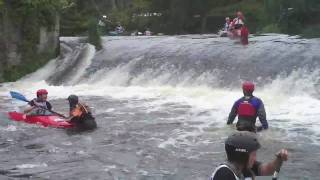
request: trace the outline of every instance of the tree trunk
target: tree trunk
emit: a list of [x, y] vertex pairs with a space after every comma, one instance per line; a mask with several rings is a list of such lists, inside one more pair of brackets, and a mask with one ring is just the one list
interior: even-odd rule
[[17, 28], [13, 26], [12, 21], [10, 17], [10, 10], [11, 10], [10, 6], [10, 2], [11, 1], [8, 0], [4, 1], [3, 21], [3, 38], [4, 52], [1, 53], [4, 53], [5, 58], [3, 63], [7, 65], [15, 65], [19, 64], [21, 60], [21, 56], [18, 52], [18, 44], [21, 39], [21, 35]]
[[207, 14], [208, 13], [204, 14], [200, 17], [202, 17], [201, 22], [201, 34], [207, 33], [206, 32], [207, 22], [207, 18], [208, 18]]
[[111, 0], [111, 5], [112, 9], [117, 9], [117, 4], [116, 0]]
[[60, 14], [58, 13], [56, 13], [55, 18], [54, 36], [55, 52], [55, 56], [58, 56], [60, 53], [60, 39], [59, 41], [60, 33]]

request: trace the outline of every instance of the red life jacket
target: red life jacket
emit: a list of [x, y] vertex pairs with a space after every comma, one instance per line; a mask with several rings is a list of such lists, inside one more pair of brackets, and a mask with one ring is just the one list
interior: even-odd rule
[[237, 114], [238, 112], [238, 116], [250, 116], [254, 117], [256, 114], [256, 110], [254, 106], [247, 100], [245, 100], [239, 104]]

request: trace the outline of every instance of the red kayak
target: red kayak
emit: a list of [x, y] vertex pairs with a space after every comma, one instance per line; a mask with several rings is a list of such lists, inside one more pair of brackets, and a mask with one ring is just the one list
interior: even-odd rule
[[72, 124], [67, 121], [63, 118], [56, 115], [26, 115], [22, 113], [16, 112], [10, 112], [9, 111], [8, 116], [11, 120], [18, 121], [22, 121], [26, 123], [34, 124], [38, 124], [43, 126], [45, 127], [64, 128], [72, 128], [73, 126]]

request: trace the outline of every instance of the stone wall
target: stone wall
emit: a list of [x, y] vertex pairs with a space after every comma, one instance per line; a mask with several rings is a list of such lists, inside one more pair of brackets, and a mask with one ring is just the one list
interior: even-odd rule
[[13, 11], [8, 0], [4, 5], [2, 12], [0, 12], [0, 82], [16, 80], [24, 75], [33, 71], [39, 66], [49, 60], [57, 56], [59, 40], [59, 24], [60, 19], [57, 13], [52, 21], [54, 23], [49, 25], [44, 25], [39, 22], [34, 22], [38, 20], [33, 17], [20, 17]]

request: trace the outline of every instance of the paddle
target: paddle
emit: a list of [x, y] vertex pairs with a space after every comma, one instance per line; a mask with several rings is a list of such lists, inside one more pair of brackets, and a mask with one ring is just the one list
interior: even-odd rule
[[[10, 91], [10, 93], [11, 97], [22, 101], [27, 102], [29, 103], [30, 101], [26, 99], [26, 97], [19, 93], [18, 92]], [[61, 117], [66, 118], [68, 118], [62, 114], [59, 113], [48, 109], [43, 107], [38, 106], [34, 105], [37, 107], [48, 111]]]

